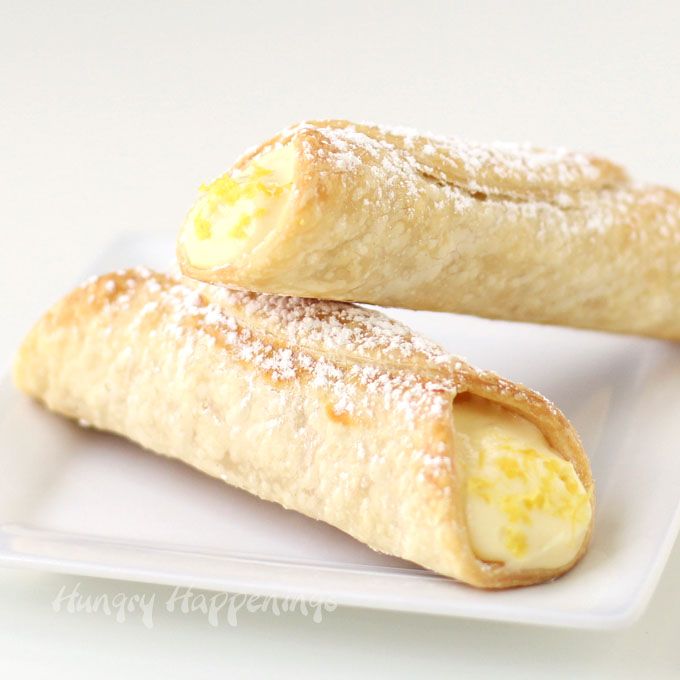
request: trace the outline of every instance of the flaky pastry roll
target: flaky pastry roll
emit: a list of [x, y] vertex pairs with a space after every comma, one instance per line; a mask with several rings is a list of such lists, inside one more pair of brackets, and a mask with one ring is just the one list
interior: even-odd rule
[[665, 188], [635, 184], [621, 168], [605, 160], [576, 153], [508, 144], [478, 144], [400, 129], [338, 121], [309, 122], [284, 131], [238, 161], [228, 173], [202, 189], [201, 196], [189, 214], [179, 237], [178, 256], [183, 272], [192, 278], [266, 292], [472, 314], [492, 318], [557, 324], [680, 339], [680, 194]]
[[35, 326], [21, 346], [13, 369], [16, 385], [58, 413], [128, 437], [150, 450], [177, 459], [237, 487], [340, 528], [375, 549], [413, 561], [445, 575], [488, 589], [544, 582], [565, 572], [585, 553], [592, 527], [593, 487], [589, 465], [575, 431], [562, 414], [540, 395], [489, 372], [479, 371], [378, 312], [351, 305], [239, 292], [138, 269], [109, 274], [87, 282], [53, 307]]

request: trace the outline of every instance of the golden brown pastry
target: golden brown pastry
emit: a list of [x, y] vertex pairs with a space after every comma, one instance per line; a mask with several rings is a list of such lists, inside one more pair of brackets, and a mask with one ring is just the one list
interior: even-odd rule
[[502, 588], [550, 580], [572, 567], [585, 552], [592, 528], [593, 488], [588, 461], [575, 432], [564, 416], [540, 395], [489, 372], [481, 372], [378, 312], [349, 305], [234, 291], [137, 269], [91, 279], [56, 305], [35, 325], [20, 349], [13, 369], [16, 385], [58, 413], [122, 435], [155, 452], [175, 458], [235, 486], [338, 527], [377, 550], [411, 560], [443, 574], [484, 588]]
[[189, 214], [179, 238], [178, 255], [183, 272], [193, 278], [266, 292], [472, 314], [484, 317], [557, 324], [680, 339], [680, 194], [665, 188], [635, 184], [621, 168], [605, 160], [576, 153], [508, 144], [478, 144], [411, 131], [337, 121], [309, 122], [284, 131], [238, 161], [228, 173], [202, 189], [201, 196]]

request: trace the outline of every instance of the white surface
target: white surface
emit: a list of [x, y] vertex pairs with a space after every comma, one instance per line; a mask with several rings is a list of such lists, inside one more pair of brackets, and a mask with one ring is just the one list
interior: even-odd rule
[[[342, 115], [410, 125], [482, 139], [530, 140], [598, 151], [628, 164], [638, 176], [680, 186], [679, 88], [680, 50], [677, 39], [680, 7], [676, 2], [427, 2], [371, 2], [348, 0], [342, 3], [129, 3], [1, 3], [0, 8], [0, 203], [2, 207], [0, 263], [0, 361], [6, 362], [28, 325], [48, 303], [67, 289], [83, 262], [91, 261], [116, 232], [144, 229], [173, 234], [201, 181], [219, 172], [237, 152], [293, 120], [311, 116]], [[399, 675], [479, 677], [677, 677], [680, 664], [680, 550], [677, 546], [649, 611], [630, 630], [608, 633], [585, 633], [342, 609], [317, 626], [305, 619], [250, 616], [237, 628], [209, 628], [201, 617], [165, 616], [152, 631], [94, 616], [53, 614], [48, 604], [65, 578], [0, 571], [0, 669], [20, 677], [112, 677], [126, 669], [128, 678], [153, 675], [211, 677], [219, 674], [294, 675]], [[137, 586], [83, 579], [88, 592], [137, 592]], [[649, 501], [636, 493], [631, 504]]]
[[[410, 563], [377, 554], [333, 528], [262, 501], [171, 461], [144, 453], [122, 439], [80, 428], [44, 412], [5, 381], [0, 388], [0, 564], [150, 582], [415, 612], [515, 622], [587, 628], [611, 628], [630, 624], [643, 610], [656, 585], [680, 525], [680, 457], [675, 455], [680, 433], [675, 397], [680, 391], [680, 347], [655, 341], [559, 328], [497, 322], [453, 315], [389, 310], [416, 329], [479, 365], [530, 385], [554, 398], [577, 428], [590, 455], [597, 487], [596, 525], [591, 548], [582, 562], [568, 575], [552, 583], [494, 593], [483, 592], [440, 578]], [[102, 273], [139, 263], [161, 269], [172, 257], [175, 239], [129, 235], [107, 250], [86, 273]], [[637, 496], [649, 500], [631, 504]]]

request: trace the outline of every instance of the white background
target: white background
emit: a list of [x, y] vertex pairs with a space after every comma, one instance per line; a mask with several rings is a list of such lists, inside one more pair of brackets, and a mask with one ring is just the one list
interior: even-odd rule
[[[135, 230], [175, 232], [202, 181], [222, 172], [239, 152], [290, 123], [305, 118], [335, 116], [412, 126], [484, 140], [530, 141], [599, 152], [624, 163], [639, 177], [680, 187], [680, 4], [673, 2], [341, 2], [211, 2], [23, 3], [0, 1], [0, 361], [4, 367], [29, 324], [118, 233]], [[50, 604], [62, 584], [72, 587], [78, 578], [0, 571], [0, 672], [21, 670], [19, 677], [89, 677], [165, 675], [169, 677], [363, 675], [475, 677], [680, 677], [680, 549], [676, 548], [649, 610], [633, 628], [613, 633], [574, 632], [343, 609], [327, 615], [320, 625], [302, 616], [242, 615], [236, 627], [211, 628], [202, 615], [167, 614], [160, 606], [171, 590], [158, 587], [155, 626], [147, 631], [135, 615], [122, 625], [103, 615], [53, 613]], [[82, 579], [84, 593], [155, 592], [141, 585]]]

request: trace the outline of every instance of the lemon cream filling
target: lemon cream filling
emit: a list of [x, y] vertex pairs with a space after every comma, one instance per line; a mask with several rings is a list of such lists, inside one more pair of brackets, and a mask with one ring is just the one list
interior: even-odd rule
[[224, 175], [209, 184], [200, 186], [201, 195], [189, 213], [182, 230], [181, 241], [190, 264], [198, 268], [210, 268], [224, 265], [232, 261], [241, 253], [252, 248], [253, 244], [259, 243], [264, 237], [283, 216], [290, 197], [294, 167], [294, 153], [291, 145], [284, 145], [259, 155], [244, 168]]
[[477, 557], [485, 561], [502, 563], [512, 568], [556, 568], [567, 564], [575, 557], [583, 543], [591, 518], [590, 498], [571, 463], [562, 458], [551, 448], [538, 428], [522, 417], [485, 399], [465, 395], [454, 402], [454, 422], [457, 451], [462, 454], [465, 473], [465, 503], [467, 524], [472, 547]]

